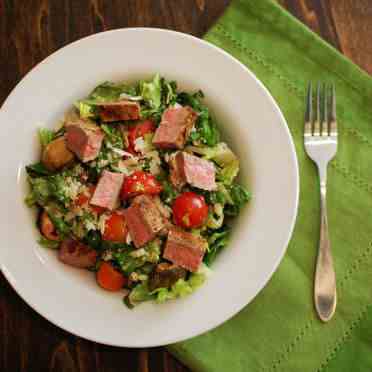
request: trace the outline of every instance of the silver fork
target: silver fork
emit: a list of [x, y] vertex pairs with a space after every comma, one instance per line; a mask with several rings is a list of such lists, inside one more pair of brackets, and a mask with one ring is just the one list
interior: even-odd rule
[[336, 309], [336, 280], [331, 251], [331, 246], [329, 237], [327, 216], [326, 197], [327, 167], [330, 160], [336, 155], [337, 149], [337, 133], [335, 88], [333, 84], [328, 87], [324, 84], [322, 89], [318, 82], [316, 97], [315, 119], [313, 111], [313, 90], [310, 82], [308, 90], [307, 105], [305, 116], [304, 141], [306, 151], [308, 155], [315, 163], [318, 169], [320, 184], [321, 217], [319, 249], [318, 254], [315, 273], [314, 294], [315, 307], [321, 320], [325, 322], [331, 319]]

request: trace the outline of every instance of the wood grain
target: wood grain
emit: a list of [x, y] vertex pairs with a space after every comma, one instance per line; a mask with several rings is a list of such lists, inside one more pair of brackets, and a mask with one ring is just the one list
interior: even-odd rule
[[[0, 105], [20, 79], [36, 64], [56, 50], [73, 41], [96, 32], [123, 27], [134, 26], [164, 27], [200, 36], [213, 24], [229, 3], [229, 0], [37, 0], [0, 0]], [[0, 273], [0, 371], [41, 372], [45, 371], [62, 372], [187, 372], [186, 368], [172, 357], [164, 348], [158, 348], [139, 350], [109, 347], [84, 340], [61, 330], [44, 319], [24, 303]], [[371, 0], [277, 0], [303, 22], [367, 71], [372, 74], [372, 4]]]

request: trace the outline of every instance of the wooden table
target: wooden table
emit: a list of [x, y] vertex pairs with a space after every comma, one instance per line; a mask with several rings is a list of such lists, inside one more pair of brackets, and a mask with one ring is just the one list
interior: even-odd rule
[[[169, 28], [201, 36], [218, 18], [230, 1], [226, 0], [26, 0], [0, 0], [0, 105], [20, 79], [36, 64], [54, 51], [75, 40], [93, 33], [115, 28], [135, 26], [148, 26]], [[45, 320], [24, 303], [0, 273], [0, 371], [13, 372], [21, 371], [28, 372], [56, 371], [71, 372], [109, 372], [113, 371], [134, 372], [187, 372], [186, 368], [169, 355], [164, 348], [140, 350], [117, 348], [99, 345], [68, 334]], [[372, 75], [372, 0], [279, 0], [283, 6], [368, 72]]]

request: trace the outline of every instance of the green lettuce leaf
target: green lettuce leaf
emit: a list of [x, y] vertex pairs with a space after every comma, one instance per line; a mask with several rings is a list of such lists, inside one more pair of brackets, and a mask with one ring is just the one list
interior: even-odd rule
[[221, 182], [225, 185], [231, 185], [238, 174], [239, 172], [239, 160], [235, 159], [217, 171], [216, 179]]
[[58, 241], [50, 240], [46, 238], [43, 236], [41, 236], [38, 241], [39, 245], [45, 248], [54, 249], [58, 249], [60, 242]]
[[140, 89], [140, 94], [145, 102], [153, 109], [159, 109], [162, 102], [161, 103], [162, 97], [162, 88], [161, 79], [159, 74], [156, 74], [153, 79], [153, 80], [148, 82], [144, 81], [141, 81], [139, 85]]
[[46, 128], [40, 128], [38, 132], [39, 136], [39, 140], [42, 146], [43, 147], [47, 146], [54, 138], [55, 136], [54, 131], [51, 130]]
[[238, 184], [233, 184], [227, 188], [232, 200], [232, 203], [228, 203], [225, 207], [224, 211], [226, 215], [234, 217], [238, 215], [239, 214], [241, 209], [246, 205], [251, 198], [251, 193], [242, 186]]
[[230, 230], [225, 224], [223, 227], [216, 231], [211, 234], [208, 239], [208, 250], [203, 259], [204, 263], [209, 266], [213, 263], [216, 258], [218, 254], [228, 243], [229, 242]]

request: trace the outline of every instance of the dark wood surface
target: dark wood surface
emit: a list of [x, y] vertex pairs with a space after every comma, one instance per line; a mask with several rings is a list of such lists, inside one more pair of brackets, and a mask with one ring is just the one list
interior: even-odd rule
[[[56, 0], [0, 0], [0, 105], [20, 79], [36, 64], [54, 51], [75, 40], [95, 32], [122, 27], [135, 26], [148, 26], [169, 28], [201, 36], [213, 24], [229, 3], [229, 0]], [[138, 350], [109, 347], [93, 343], [71, 335], [46, 321], [29, 307], [11, 288], [0, 273], [0, 371], [13, 372], [21, 371], [26, 372], [58, 371], [69, 372], [109, 372], [113, 371], [132, 372], [187, 372], [186, 368], [169, 355], [164, 348]], [[278, 0], [288, 10], [368, 72], [372, 75], [372, 0]]]

